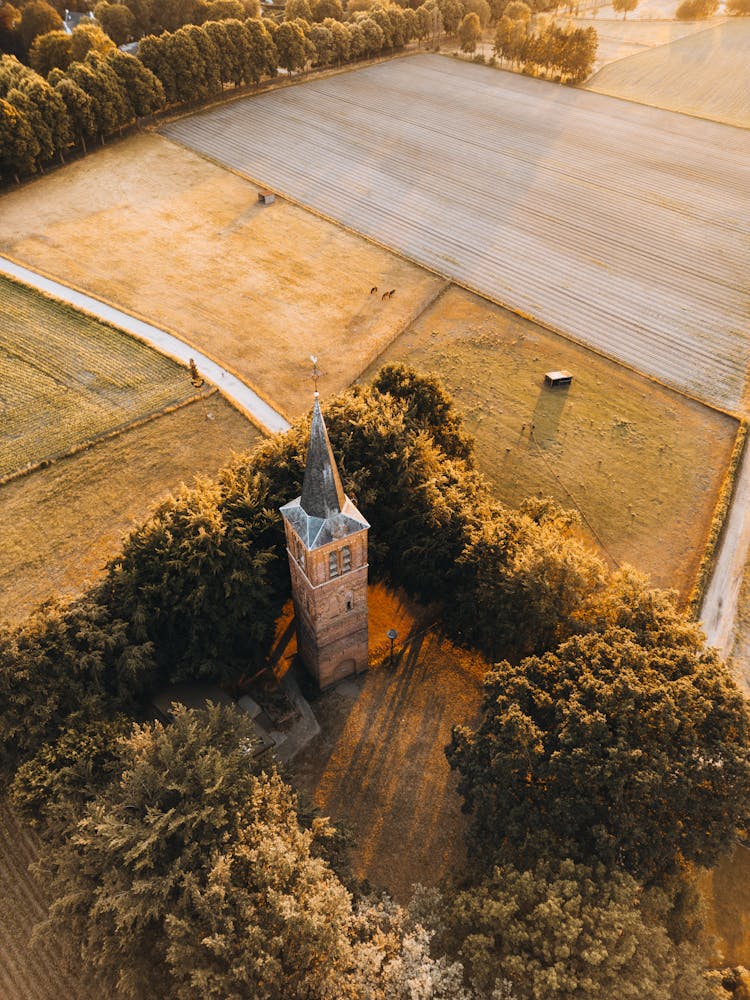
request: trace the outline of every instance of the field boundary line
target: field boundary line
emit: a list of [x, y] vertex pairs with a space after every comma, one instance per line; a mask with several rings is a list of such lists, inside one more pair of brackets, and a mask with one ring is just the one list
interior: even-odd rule
[[[43, 469], [51, 467], [66, 459], [91, 449], [104, 442], [114, 439], [154, 421], [197, 403], [200, 397], [195, 395], [175, 402], [159, 410], [154, 410], [131, 421], [101, 433], [78, 443], [68, 450], [56, 453], [0, 477], [0, 488]], [[203, 398], [207, 400], [220, 391], [214, 386]]]
[[518, 308], [512, 307], [500, 299], [452, 275], [420, 261], [374, 237], [370, 236], [269, 184], [258, 179], [246, 172], [230, 166], [225, 163], [164, 134], [164, 139], [247, 181], [257, 187], [274, 193], [278, 197], [327, 222], [445, 281], [503, 309], [588, 351], [638, 375], [648, 381], [678, 395], [738, 421], [749, 415], [739, 410], [732, 410], [698, 396], [684, 388], [646, 372], [556, 326]]
[[156, 326], [145, 318], [132, 311], [127, 311], [100, 297], [89, 293], [72, 284], [61, 282], [45, 272], [33, 269], [6, 255], [0, 255], [0, 273], [51, 298], [79, 310], [146, 344], [160, 353], [186, 366], [190, 358], [194, 359], [200, 371], [236, 408], [242, 412], [264, 433], [282, 432], [288, 430], [291, 421], [258, 391], [247, 383], [239, 374], [193, 345], [190, 340], [163, 326]]

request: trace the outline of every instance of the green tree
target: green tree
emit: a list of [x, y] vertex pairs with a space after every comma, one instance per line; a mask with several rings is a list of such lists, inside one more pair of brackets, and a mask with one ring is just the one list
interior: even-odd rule
[[85, 153], [87, 140], [93, 140], [96, 136], [97, 132], [92, 100], [90, 96], [71, 79], [65, 76], [59, 71], [53, 71], [53, 74], [60, 74], [58, 79], [53, 75], [51, 82], [65, 104], [73, 142], [80, 143]]
[[331, 34], [332, 44], [332, 55], [334, 64], [338, 66], [347, 62], [350, 57], [351, 51], [350, 33], [347, 26], [339, 21], [327, 17], [322, 23], [324, 27], [328, 29]]
[[341, 0], [317, 0], [314, 5], [312, 14], [313, 18], [316, 22], [323, 22], [328, 19], [334, 20], [340, 22], [344, 20], [344, 12]]
[[488, 0], [466, 0], [465, 5], [467, 13], [475, 12], [479, 18], [481, 28], [484, 30], [489, 23], [491, 16], [491, 9]]
[[138, 58], [115, 49], [107, 54], [107, 60], [118, 77], [127, 96], [127, 99], [135, 117], [142, 117], [150, 115], [162, 108], [165, 103], [164, 89], [156, 76]]
[[21, 13], [18, 8], [9, 2], [4, 2], [0, 8], [0, 53], [8, 53], [19, 57], [23, 56], [23, 46], [18, 31], [20, 25]]
[[29, 51], [29, 62], [32, 68], [43, 77], [47, 77], [53, 68], [67, 69], [72, 59], [71, 44], [71, 37], [64, 31], [52, 31], [35, 37]]
[[461, 20], [464, 15], [464, 8], [461, 0], [437, 0], [437, 5], [441, 14], [444, 30], [450, 35], [455, 35]]
[[304, 69], [310, 56], [310, 45], [299, 23], [295, 21], [286, 21], [279, 25], [275, 33], [274, 40], [278, 55], [278, 65], [291, 75], [296, 71]]
[[182, 99], [178, 90], [178, 75], [176, 67], [181, 64], [181, 59], [173, 60], [171, 50], [171, 35], [166, 32], [159, 36], [149, 35], [141, 39], [139, 44], [138, 57], [145, 67], [151, 71], [159, 80], [163, 87], [167, 104], [177, 103]]
[[71, 37], [71, 62], [82, 62], [90, 52], [105, 55], [116, 47], [113, 41], [98, 25], [92, 23], [86, 24], [81, 23], [73, 31]]
[[309, 23], [313, 21], [313, 15], [308, 0], [287, 0], [284, 10], [284, 19], [287, 21], [293, 21], [300, 19]]
[[519, 1000], [601, 1000], [607, 996], [621, 1000], [712, 1000], [713, 995], [702, 973], [701, 957], [691, 945], [674, 946], [662, 924], [666, 901], [660, 893], [646, 895], [633, 878], [621, 873], [609, 873], [601, 866], [588, 867], [564, 860], [541, 863], [532, 871], [521, 871], [509, 865], [493, 869], [480, 883], [459, 891], [446, 902], [440, 920], [445, 924], [444, 936], [465, 966], [469, 978], [488, 995], [505, 981], [512, 983], [512, 995]]
[[728, 14], [740, 16], [750, 16], [750, 0], [727, 0], [726, 7], [726, 11]]
[[368, 57], [375, 56], [383, 50], [386, 44], [385, 37], [382, 28], [372, 17], [368, 16], [356, 21], [361, 33], [362, 55]]
[[134, 23], [133, 34], [137, 39], [148, 33], [159, 30], [159, 26], [156, 22], [154, 14], [153, 0], [121, 0], [134, 16]]
[[120, 781], [110, 784], [86, 809], [72, 838], [49, 849], [42, 863], [52, 874], [51, 924], [71, 934], [107, 995], [173, 998], [249, 996], [262, 1000], [296, 996], [318, 997], [346, 951], [351, 899], [322, 860], [313, 856], [314, 841], [325, 833], [320, 822], [310, 831], [300, 828], [294, 796], [276, 774], [255, 773], [248, 751], [253, 739], [252, 725], [245, 714], [218, 706], [202, 712], [178, 710], [171, 726], [139, 725], [118, 746]]
[[[4, 99], [0, 97], [0, 177], [5, 184], [13, 178], [17, 183], [20, 178], [33, 172], [40, 147], [27, 117], [23, 112]], [[0, 689], [3, 685], [2, 672], [4, 668], [3, 659], [3, 634], [0, 630]], [[0, 733], [2, 733], [2, 723], [0, 723]]]
[[447, 754], [452, 768], [457, 769], [465, 810], [472, 813], [472, 840], [487, 857], [534, 858], [563, 850], [580, 860], [596, 858], [609, 866], [621, 866], [642, 880], [659, 881], [687, 862], [710, 868], [750, 820], [750, 716], [746, 705], [714, 651], [698, 646], [671, 645], [663, 638], [642, 645], [634, 632], [614, 627], [605, 632], [571, 638], [554, 653], [528, 658], [515, 667], [504, 661], [486, 676], [482, 720], [476, 730], [456, 726]]
[[242, 3], [241, 0], [210, 0], [206, 8], [206, 21], [218, 21], [230, 19], [243, 20], [248, 16]]
[[32, 43], [37, 36], [52, 31], [62, 30], [63, 24], [60, 16], [54, 8], [44, 0], [32, 0], [23, 7], [18, 31], [24, 47], [28, 51]]
[[8, 92], [6, 99], [24, 113], [39, 144], [38, 161], [48, 161], [59, 155], [63, 161], [63, 154], [72, 138], [66, 108], [60, 96], [49, 83], [37, 74], [30, 71], [21, 78], [13, 89]]
[[612, 5], [614, 11], [623, 13], [623, 19], [625, 19], [628, 12], [631, 12], [636, 9], [639, 0], [612, 0]]
[[162, 502], [148, 522], [131, 534], [120, 557], [110, 565], [107, 585], [113, 605], [123, 611], [131, 621], [142, 623], [143, 635], [154, 643], [156, 657], [171, 681], [203, 675], [232, 680], [252, 666], [261, 666], [273, 631], [274, 622], [289, 591], [274, 545], [277, 515], [267, 502], [260, 479], [231, 469], [225, 473], [224, 485], [204, 482]]
[[531, 8], [522, 0], [512, 0], [506, 6], [503, 12], [503, 16], [508, 18], [513, 21], [522, 21], [527, 24], [530, 22], [532, 14]]
[[336, 54], [334, 46], [334, 40], [332, 32], [322, 24], [314, 23], [310, 28], [309, 39], [312, 43], [315, 49], [316, 54], [315, 59], [315, 66], [322, 67], [332, 65], [335, 61]]
[[718, 8], [718, 0], [683, 0], [676, 9], [675, 16], [677, 20], [701, 20], [706, 19], [714, 15]]
[[10, 797], [14, 808], [25, 821], [49, 838], [62, 838], [71, 833], [87, 805], [119, 775], [119, 763], [117, 757], [117, 740], [131, 729], [132, 722], [126, 716], [118, 716], [111, 720], [91, 722], [80, 729], [65, 729], [55, 742], [43, 744], [34, 756], [19, 767], [11, 786]]
[[245, 65], [244, 78], [247, 82], [257, 84], [266, 76], [272, 77], [276, 75], [279, 62], [279, 54], [274, 40], [262, 20], [251, 18], [244, 22], [245, 31], [248, 41], [248, 57]]
[[[394, 24], [389, 11], [379, 5], [375, 5], [369, 12], [369, 19], [375, 23], [380, 28], [383, 38], [383, 42], [381, 48], [393, 48], [395, 43], [394, 30]], [[376, 55], [376, 52], [371, 53]]]
[[121, 81], [110, 64], [97, 52], [91, 50], [84, 61], [71, 63], [67, 74], [91, 99], [96, 131], [102, 142], [110, 135], [131, 121], [134, 115]]
[[127, 709], [154, 681], [155, 673], [151, 646], [146, 642], [131, 639], [127, 622], [115, 617], [91, 594], [69, 604], [44, 604], [20, 624], [0, 626], [0, 693], [3, 710], [0, 716], [0, 762], [6, 772], [33, 756], [43, 744], [55, 741], [60, 733], [69, 728], [81, 728], [93, 721], [109, 717], [120, 708]]
[[459, 26], [458, 33], [458, 38], [461, 51], [468, 53], [476, 52], [477, 42], [481, 37], [481, 26], [478, 14], [472, 12], [465, 15]]
[[136, 25], [136, 17], [132, 10], [123, 3], [111, 3], [106, 0], [99, 0], [94, 9], [95, 16], [104, 31], [113, 41], [118, 46], [124, 45], [133, 39]]

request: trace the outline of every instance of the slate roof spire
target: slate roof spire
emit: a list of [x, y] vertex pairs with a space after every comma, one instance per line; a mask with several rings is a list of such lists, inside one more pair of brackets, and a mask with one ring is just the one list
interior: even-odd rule
[[325, 519], [342, 512], [346, 503], [346, 499], [342, 486], [320, 407], [318, 392], [316, 390], [312, 418], [306, 466], [303, 482], [300, 506], [309, 516]]

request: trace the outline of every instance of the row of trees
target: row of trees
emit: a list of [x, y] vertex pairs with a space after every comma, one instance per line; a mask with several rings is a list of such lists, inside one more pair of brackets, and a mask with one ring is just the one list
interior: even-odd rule
[[92, 50], [82, 62], [71, 63], [66, 71], [54, 69], [47, 80], [10, 56], [4, 56], [0, 62], [0, 181], [7, 182], [33, 173], [58, 157], [62, 161], [70, 145], [81, 145], [85, 150], [87, 142], [110, 135], [141, 116], [150, 114], [164, 104], [164, 93], [160, 82], [138, 59], [114, 49], [105, 56]]
[[[541, 26], [536, 32], [529, 30], [530, 19], [522, 14], [515, 17], [504, 15], [497, 25], [494, 43], [494, 50], [501, 63], [506, 60], [513, 65], [533, 74], [546, 73], [562, 81], [577, 83], [585, 79], [592, 71], [598, 45], [598, 35], [594, 28], [562, 28], [553, 23]], [[522, 3], [518, 2], [508, 6], [519, 8], [527, 7]]]
[[330, 404], [325, 418], [346, 489], [371, 523], [371, 572], [425, 600], [442, 601], [447, 631], [501, 661], [488, 676], [482, 718], [476, 729], [456, 728], [448, 754], [471, 818], [470, 872], [440, 893], [419, 893], [408, 912], [365, 898], [347, 876], [330, 829], [303, 818], [288, 786], [248, 762], [252, 730], [231, 712], [179, 713], [176, 725], [130, 727], [127, 718], [147, 690], [166, 681], [206, 675], [231, 684], [262, 663], [289, 586], [279, 506], [300, 493], [309, 430], [304, 422], [225, 469], [218, 480], [183, 489], [132, 534], [98, 586], [70, 605], [44, 607], [21, 626], [0, 630], [0, 731], [4, 765], [17, 806], [41, 827], [50, 845], [42, 864], [56, 896], [51, 922], [68, 930], [94, 967], [106, 995], [184, 997], [435, 998], [598, 999], [605, 995], [703, 1000], [720, 995], [701, 973], [688, 875], [693, 865], [711, 864], [750, 819], [750, 718], [739, 693], [693, 623], [630, 569], [613, 575], [575, 538], [575, 519], [548, 501], [532, 501], [516, 512], [496, 504], [473, 466], [473, 447], [439, 382], [390, 365], [368, 386], [356, 386]]

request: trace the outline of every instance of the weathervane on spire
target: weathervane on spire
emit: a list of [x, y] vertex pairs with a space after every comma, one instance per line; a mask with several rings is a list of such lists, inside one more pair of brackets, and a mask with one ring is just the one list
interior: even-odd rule
[[318, 388], [318, 381], [325, 373], [318, 368], [317, 357], [311, 354], [310, 359], [313, 365], [312, 373], [312, 377], [314, 384], [314, 392], [316, 399], [319, 395]]

